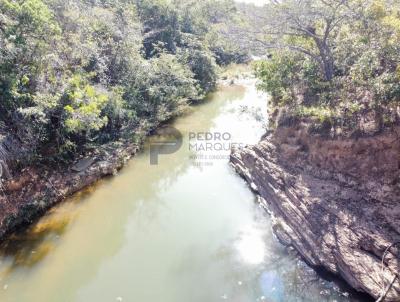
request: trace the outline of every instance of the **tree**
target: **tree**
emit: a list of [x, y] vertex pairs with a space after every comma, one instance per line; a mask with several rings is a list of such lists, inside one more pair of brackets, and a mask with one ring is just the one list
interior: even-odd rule
[[340, 27], [349, 20], [351, 13], [348, 4], [349, 0], [333, 0], [329, 1], [321, 0], [272, 0], [270, 4], [264, 7], [265, 14], [257, 16], [257, 19], [263, 21], [263, 26], [254, 32], [255, 38], [258, 42], [269, 48], [287, 49], [302, 53], [318, 63], [326, 81], [331, 81], [334, 75], [335, 61], [335, 57], [334, 53], [336, 46], [335, 39], [339, 32]]
[[366, 115], [378, 130], [385, 125], [390, 125], [400, 120], [398, 108], [400, 101], [400, 7], [398, 1], [388, 0], [334, 0], [330, 1], [320, 0], [313, 1], [305, 0], [273, 0], [258, 19], [261, 30], [253, 26], [254, 39], [258, 41], [268, 49], [270, 58], [256, 65], [256, 73], [262, 83], [258, 86], [272, 94], [273, 105], [290, 107], [291, 114], [327, 116], [341, 127], [356, 129], [357, 123], [361, 128]]
[[176, 53], [176, 44], [180, 38], [180, 33], [178, 12], [174, 6], [164, 0], [138, 0], [137, 4], [139, 16], [143, 24], [144, 40], [144, 44], [146, 55], [149, 58], [158, 52], [158, 48], [160, 47], [172, 53]]
[[179, 113], [194, 100], [198, 100], [215, 87], [217, 68], [212, 50], [205, 37], [215, 22], [220, 22], [226, 10], [231, 10], [231, 1], [208, 0], [203, 2], [191, 0], [67, 0], [0, 0], [0, 125], [2, 133], [9, 133], [13, 140], [21, 142], [21, 149], [28, 150], [29, 156], [21, 155], [25, 160], [51, 158], [73, 159], [77, 151], [83, 153], [92, 148], [119, 138], [131, 136], [141, 124], [153, 127]]

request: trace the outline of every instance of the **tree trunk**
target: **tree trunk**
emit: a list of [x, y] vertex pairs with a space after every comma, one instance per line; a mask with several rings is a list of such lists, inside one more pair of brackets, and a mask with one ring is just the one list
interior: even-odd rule
[[334, 74], [334, 60], [331, 52], [329, 46], [326, 42], [318, 38], [314, 37], [314, 40], [318, 48], [319, 54], [321, 61], [321, 66], [325, 79], [325, 80], [330, 82], [333, 78]]
[[330, 82], [333, 78], [334, 74], [334, 66], [333, 59], [329, 58], [324, 58], [323, 61], [323, 70], [325, 78], [325, 80]]

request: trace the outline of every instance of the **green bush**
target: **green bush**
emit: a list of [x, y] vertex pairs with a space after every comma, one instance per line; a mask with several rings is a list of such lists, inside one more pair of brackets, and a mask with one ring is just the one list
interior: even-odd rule
[[216, 85], [216, 67], [213, 53], [206, 40], [207, 33], [212, 29], [213, 23], [230, 4], [208, 0], [204, 2], [155, 0], [116, 1], [46, 0], [30, 0], [22, 1], [0, 0], [0, 123], [30, 150], [32, 158], [59, 157], [70, 159], [74, 157], [73, 152], [84, 152], [88, 148], [117, 139], [128, 133], [132, 136], [140, 123], [154, 126], [183, 111], [191, 101], [200, 99]]
[[[335, 120], [340, 126], [351, 130], [361, 126], [362, 114], [376, 117], [372, 122], [387, 126], [392, 120], [394, 124], [400, 121], [400, 117], [395, 108], [400, 104], [400, 6], [391, 1], [381, 0], [372, 1], [361, 5], [359, 1], [348, 1], [335, 6], [335, 12], [330, 11], [334, 7], [323, 1], [316, 0], [308, 6], [302, 6], [294, 1], [285, 1], [273, 4], [268, 8], [276, 14], [268, 16], [276, 34], [267, 35], [266, 44], [276, 45], [277, 49], [270, 53], [270, 58], [255, 65], [255, 73], [260, 81], [259, 88], [270, 93], [273, 106], [286, 106], [292, 108], [294, 113], [303, 117], [313, 115], [322, 125], [326, 120], [326, 112], [335, 112]], [[291, 27], [275, 28], [281, 22]]]
[[284, 53], [274, 53], [269, 60], [258, 62], [255, 65], [255, 74], [260, 79], [259, 88], [270, 93], [273, 101], [275, 105], [284, 105], [294, 100], [294, 85], [297, 81], [298, 73], [300, 70], [299, 60], [295, 55], [286, 52]]

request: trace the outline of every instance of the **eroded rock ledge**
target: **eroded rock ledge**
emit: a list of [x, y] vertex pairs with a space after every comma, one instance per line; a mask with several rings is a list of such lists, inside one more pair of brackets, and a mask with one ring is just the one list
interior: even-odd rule
[[[294, 246], [310, 265], [323, 268], [342, 277], [355, 289], [367, 293], [377, 299], [381, 294], [383, 283], [386, 287], [400, 270], [399, 251], [393, 248], [385, 259], [385, 270], [382, 274], [381, 261], [385, 249], [394, 242], [400, 241], [400, 127], [394, 127], [371, 137], [333, 139], [311, 134], [306, 125], [300, 123], [295, 126], [281, 126], [272, 133], [266, 135], [258, 145], [232, 151], [231, 162], [239, 174], [243, 176], [272, 213], [275, 233], [282, 242]], [[387, 295], [385, 301], [400, 301], [400, 284], [398, 278]]]

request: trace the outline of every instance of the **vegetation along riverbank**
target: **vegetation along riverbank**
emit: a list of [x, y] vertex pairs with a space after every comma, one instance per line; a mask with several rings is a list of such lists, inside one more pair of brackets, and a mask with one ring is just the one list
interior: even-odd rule
[[256, 64], [255, 70], [260, 81], [259, 88], [270, 93], [270, 130], [258, 145], [233, 151], [231, 161], [235, 168], [251, 185], [274, 215], [274, 228], [281, 241], [296, 248], [311, 265], [321, 267], [342, 277], [355, 289], [366, 292], [380, 301], [399, 301], [400, 297], [398, 242], [400, 238], [400, 160], [399, 129], [400, 113], [399, 43], [400, 33], [399, 4], [394, 1], [283, 1], [269, 4], [263, 14], [253, 19], [262, 24], [256, 40], [270, 49], [269, 59]]
[[57, 201], [102, 177], [114, 173], [132, 155], [136, 152], [147, 133], [162, 123], [183, 112], [187, 106], [200, 101], [215, 88], [219, 68], [230, 63], [248, 61], [246, 52], [232, 44], [219, 34], [218, 28], [235, 12], [235, 6], [229, 1], [203, 1], [195, 4], [190, 1], [74, 1], [44, 1], [40, 0], [14, 1], [3, 0], [0, 5], [0, 164], [2, 172], [0, 206], [0, 239], [18, 226], [31, 220]]
[[[400, 301], [400, 4], [393, 0], [305, 0], [256, 1], [258, 6], [226, 0], [100, 0], [0, 0], [0, 242], [16, 230], [31, 223], [57, 202], [106, 176], [115, 174], [140, 149], [145, 138], [161, 125], [184, 113], [191, 106], [203, 102], [216, 88], [219, 80], [232, 89], [236, 80], [220, 72], [232, 63], [251, 62], [258, 90], [264, 93], [268, 116], [267, 132], [256, 145], [232, 149], [230, 164], [248, 183], [266, 209], [271, 213], [273, 230], [281, 242], [296, 249], [308, 264], [340, 276], [352, 287], [378, 301]], [[258, 101], [262, 97], [252, 85], [226, 91], [227, 105], [214, 110], [228, 110], [215, 116], [228, 115], [229, 103], [244, 91]], [[265, 258], [264, 241], [252, 233], [255, 240], [247, 242], [241, 250], [255, 252], [260, 264]], [[275, 271], [268, 271], [264, 281], [279, 284], [270, 287], [284, 293]], [[242, 182], [225, 161], [222, 175]], [[257, 295], [257, 299], [279, 301], [275, 293], [266, 291], [270, 296]], [[266, 120], [264, 112], [258, 107], [258, 123]], [[188, 198], [180, 188], [173, 192], [183, 199]], [[212, 131], [214, 120], [210, 119], [205, 131]], [[234, 285], [243, 286], [242, 280], [236, 280]], [[216, 203], [221, 196], [216, 195], [211, 197]], [[223, 292], [218, 298], [228, 298]], [[195, 135], [192, 129], [182, 128]], [[243, 105], [243, 112], [251, 109]]]

